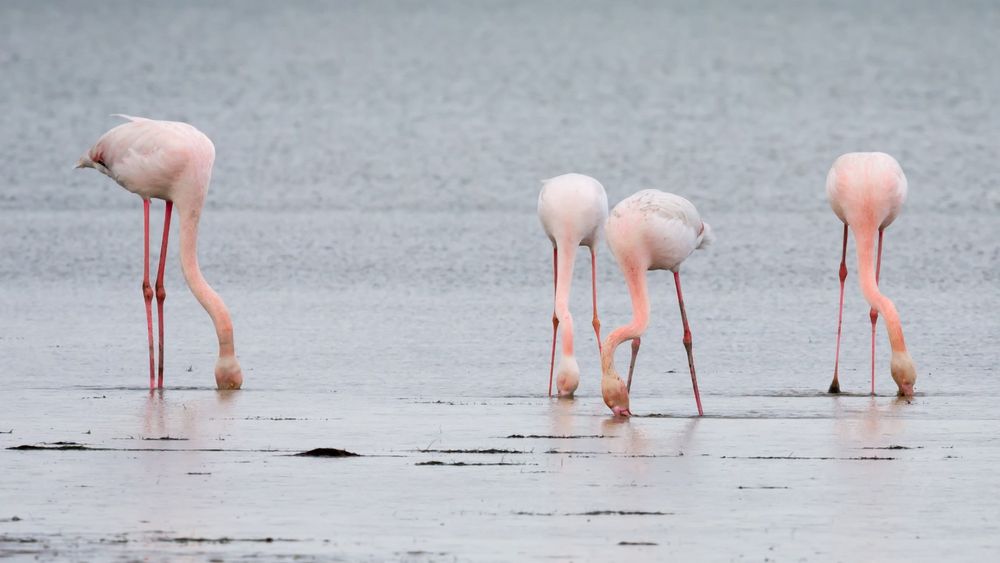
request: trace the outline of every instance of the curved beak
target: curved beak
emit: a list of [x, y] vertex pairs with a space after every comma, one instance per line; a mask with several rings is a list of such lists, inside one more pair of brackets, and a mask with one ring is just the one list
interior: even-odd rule
[[913, 384], [899, 384], [899, 395], [906, 397], [913, 397], [914, 393], [914, 389]]

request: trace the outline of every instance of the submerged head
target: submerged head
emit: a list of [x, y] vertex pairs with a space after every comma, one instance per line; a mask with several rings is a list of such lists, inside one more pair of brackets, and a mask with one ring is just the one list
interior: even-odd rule
[[606, 405], [611, 409], [615, 416], [622, 416], [626, 417], [631, 416], [628, 391], [626, 385], [614, 370], [613, 365], [609, 369], [605, 369], [602, 374], [601, 386], [603, 399]]
[[235, 390], [241, 388], [243, 381], [242, 371], [238, 362], [235, 356], [225, 356], [219, 358], [215, 370], [215, 376], [217, 384], [217, 388], [221, 390]]
[[891, 374], [899, 389], [898, 394], [905, 397], [912, 397], [914, 393], [914, 386], [916, 378], [916, 373], [915, 366], [908, 352], [904, 351], [893, 351], [891, 359]]
[[571, 397], [579, 385], [579, 367], [577, 362], [573, 356], [563, 356], [560, 360], [557, 372], [556, 381], [558, 396]]

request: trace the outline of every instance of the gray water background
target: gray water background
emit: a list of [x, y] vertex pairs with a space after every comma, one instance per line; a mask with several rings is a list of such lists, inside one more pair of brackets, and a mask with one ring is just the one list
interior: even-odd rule
[[[119, 449], [108, 452], [0, 452], [0, 551], [30, 556], [161, 557], [339, 556], [348, 559], [469, 559], [653, 557], [890, 560], [996, 553], [999, 460], [996, 363], [1000, 267], [998, 70], [1000, 11], [994, 2], [686, 3], [481, 2], [247, 3], [7, 2], [0, 6], [0, 139], [6, 164], [0, 175], [0, 432], [0, 447], [66, 440]], [[717, 244], [692, 256], [682, 269], [707, 419], [695, 422], [670, 275], [651, 274], [652, 317], [639, 360], [632, 410], [666, 416], [612, 424], [600, 399], [597, 347], [589, 330], [589, 260], [578, 260], [573, 299], [582, 382], [576, 402], [545, 400], [551, 323], [551, 251], [534, 214], [540, 179], [570, 170], [593, 175], [605, 185], [612, 204], [641, 188], [656, 187], [690, 198], [717, 233]], [[210, 392], [216, 345], [209, 320], [185, 287], [172, 241], [167, 270], [166, 392], [147, 397], [139, 200], [93, 172], [71, 168], [119, 112], [192, 122], [214, 139], [218, 156], [200, 235], [201, 268], [231, 309], [247, 388], [234, 398]], [[870, 324], [850, 247], [841, 382], [849, 397], [824, 397], [833, 366], [840, 230], [822, 191], [826, 172], [837, 154], [878, 149], [897, 156], [909, 179], [911, 197], [886, 236], [881, 288], [897, 303], [920, 376], [913, 404], [895, 402], [883, 326], [879, 328], [878, 398], [867, 398]], [[482, 461], [483, 455], [432, 454], [417, 449], [512, 448], [508, 434], [615, 436], [513, 445], [523, 466], [423, 467], [427, 459]], [[146, 437], [187, 437], [164, 448], [298, 451], [325, 445], [390, 456], [316, 462], [261, 452], [130, 452]], [[606, 332], [627, 321], [631, 310], [621, 276], [604, 246], [597, 257], [600, 310]], [[875, 447], [903, 444], [891, 460], [853, 461]], [[661, 511], [671, 515], [572, 516], [594, 510]], [[299, 540], [286, 543], [179, 541], [269, 537]], [[153, 260], [163, 204], [156, 203]], [[732, 460], [790, 455], [818, 459]], [[656, 546], [618, 546], [634, 539]]]

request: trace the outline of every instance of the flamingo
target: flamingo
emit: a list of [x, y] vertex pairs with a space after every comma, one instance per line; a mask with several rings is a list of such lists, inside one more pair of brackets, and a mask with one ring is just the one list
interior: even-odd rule
[[[612, 211], [606, 227], [608, 243], [624, 274], [632, 302], [633, 316], [630, 323], [614, 330], [604, 343], [602, 354], [602, 393], [605, 403], [616, 416], [630, 416], [629, 395], [635, 363], [643, 334], [648, 324], [650, 309], [645, 275], [648, 270], [671, 270], [673, 274], [683, 327], [683, 343], [686, 350], [696, 404], [699, 416], [703, 415], [692, 350], [692, 340], [681, 288], [679, 269], [682, 262], [696, 249], [704, 248], [712, 242], [713, 236], [710, 226], [702, 221], [697, 210], [691, 202], [680, 196], [652, 189], [637, 192], [616, 205]], [[627, 339], [633, 341], [627, 383], [623, 382], [614, 367], [614, 356], [616, 348]]]
[[149, 279], [149, 214], [151, 197], [165, 200], [164, 223], [155, 288], [158, 315], [159, 357], [157, 387], [163, 388], [164, 321], [163, 304], [166, 296], [163, 281], [172, 208], [176, 202], [180, 219], [180, 257], [183, 274], [191, 291], [212, 319], [219, 341], [219, 356], [215, 369], [216, 382], [219, 389], [240, 389], [243, 379], [241, 369], [235, 354], [232, 322], [224, 302], [205, 280], [200, 271], [197, 256], [197, 235], [199, 219], [210, 180], [215, 154], [214, 145], [206, 135], [187, 123], [155, 120], [116, 114], [127, 121], [104, 134], [78, 162], [76, 168], [93, 168], [113, 179], [127, 190], [140, 196], [143, 201], [144, 229], [144, 262], [142, 286], [146, 315], [150, 364], [150, 388], [154, 389], [154, 358], [151, 303], [155, 293]]
[[[907, 350], [898, 313], [892, 301], [880, 293], [878, 286], [884, 231], [897, 217], [906, 198], [908, 189], [907, 180], [898, 162], [890, 155], [878, 152], [866, 153], [850, 153], [840, 156], [834, 163], [827, 176], [826, 191], [833, 211], [844, 224], [842, 254], [839, 272], [840, 290], [835, 367], [829, 393], [839, 393], [839, 357], [845, 281], [847, 275], [846, 252], [849, 227], [856, 241], [860, 287], [870, 307], [872, 353], [871, 394], [875, 395], [875, 334], [879, 312], [884, 316], [892, 352], [890, 370], [900, 396], [913, 396], [916, 376], [915, 366]], [[872, 252], [876, 231], [878, 235], [877, 263], [873, 272]]]
[[579, 367], [574, 355], [572, 318], [569, 308], [572, 275], [577, 247], [586, 245], [590, 249], [592, 272], [593, 316], [592, 325], [596, 334], [599, 352], [601, 348], [600, 324], [597, 309], [596, 274], [596, 246], [608, 214], [607, 196], [603, 186], [595, 179], [585, 175], [572, 173], [544, 180], [538, 201], [538, 213], [543, 228], [553, 245], [554, 287], [553, 334], [548, 393], [551, 397], [557, 332], [563, 341], [557, 379], [557, 391], [560, 396], [572, 396], [579, 384]]

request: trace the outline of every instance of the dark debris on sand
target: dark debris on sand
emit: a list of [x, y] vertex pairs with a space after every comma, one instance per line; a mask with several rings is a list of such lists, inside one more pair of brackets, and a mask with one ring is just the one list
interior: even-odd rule
[[360, 457], [360, 454], [341, 449], [333, 448], [316, 448], [308, 451], [294, 454], [294, 456], [307, 457], [323, 457], [325, 458], [330, 457], [334, 458], [345, 457]]

